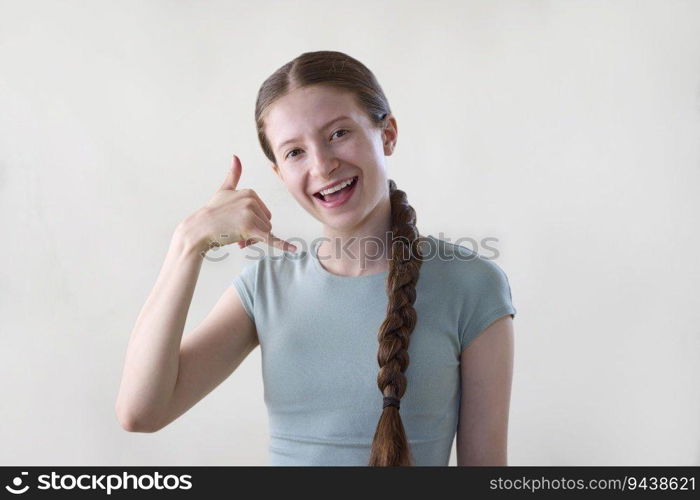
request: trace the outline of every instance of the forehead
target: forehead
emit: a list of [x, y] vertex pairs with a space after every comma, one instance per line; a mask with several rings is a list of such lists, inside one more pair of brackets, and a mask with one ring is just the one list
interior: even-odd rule
[[363, 112], [357, 105], [353, 96], [350, 92], [318, 85], [296, 89], [277, 100], [269, 107], [265, 121], [265, 130], [272, 143], [276, 145], [306, 133], [313, 133], [330, 120], [338, 116], [345, 115], [359, 123], [363, 123], [365, 117]]

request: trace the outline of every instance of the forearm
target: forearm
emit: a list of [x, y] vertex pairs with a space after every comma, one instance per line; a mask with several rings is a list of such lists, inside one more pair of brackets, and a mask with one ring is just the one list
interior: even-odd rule
[[155, 284], [139, 314], [129, 339], [120, 388], [116, 404], [116, 411], [123, 426], [139, 430], [155, 425], [171, 397], [178, 375], [180, 348], [184, 327], [203, 259], [200, 253], [201, 249], [188, 238], [181, 223], [174, 233], [165, 259]]

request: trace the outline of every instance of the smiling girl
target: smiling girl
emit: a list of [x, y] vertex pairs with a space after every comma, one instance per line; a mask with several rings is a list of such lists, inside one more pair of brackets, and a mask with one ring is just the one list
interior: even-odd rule
[[[258, 344], [261, 348], [265, 401], [270, 419], [270, 465], [447, 465], [456, 433], [458, 465], [507, 465], [507, 434], [513, 358], [513, 307], [508, 279], [500, 267], [467, 248], [417, 232], [415, 212], [405, 195], [388, 176], [385, 158], [395, 151], [399, 129], [383, 91], [370, 70], [355, 59], [338, 51], [307, 52], [281, 67], [264, 82], [258, 94], [255, 113], [259, 142], [274, 172], [300, 206], [322, 224], [323, 236], [304, 251], [272, 234], [270, 211], [253, 189], [236, 189], [243, 169], [237, 155], [223, 184], [205, 206], [181, 222], [175, 230], [163, 268], [131, 334], [116, 410], [124, 429], [152, 433], [174, 421], [226, 379]], [[260, 241], [284, 251], [280, 259], [267, 255], [244, 267], [200, 325], [183, 338], [182, 333], [204, 253], [213, 241], [243, 247]]]

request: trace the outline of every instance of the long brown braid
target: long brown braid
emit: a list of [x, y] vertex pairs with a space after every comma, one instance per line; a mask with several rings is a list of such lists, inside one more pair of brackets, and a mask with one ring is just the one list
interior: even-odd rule
[[[379, 349], [377, 359], [380, 368], [377, 381], [380, 392], [386, 397], [392, 397], [400, 400], [406, 391], [407, 381], [405, 373], [409, 363], [408, 349], [410, 336], [415, 327], [417, 316], [413, 306], [416, 299], [416, 286], [422, 261], [418, 247], [419, 237], [417, 228], [415, 211], [408, 203], [406, 193], [398, 188], [393, 180], [389, 180], [392, 221], [392, 238], [391, 257], [386, 286], [389, 299], [387, 307], [387, 316], [381, 326], [378, 335]], [[412, 465], [412, 457], [398, 407], [386, 404], [383, 409], [374, 436], [369, 465], [374, 466], [405, 466]]]
[[[380, 369], [377, 379], [380, 395], [396, 399], [395, 404], [399, 403], [407, 388], [405, 372], [409, 362], [408, 348], [410, 336], [416, 325], [416, 312], [413, 306], [416, 298], [416, 285], [422, 260], [418, 246], [419, 240], [414, 209], [409, 205], [404, 191], [397, 189], [393, 180], [388, 180], [391, 211], [392, 239], [386, 286], [388, 298], [387, 315], [380, 328], [378, 335], [379, 348], [377, 358]], [[255, 118], [259, 142], [266, 157], [276, 165], [275, 156], [265, 132], [265, 118], [267, 110], [278, 99], [295, 89], [320, 84], [351, 93], [376, 127], [383, 128], [390, 110], [388, 101], [374, 75], [363, 63], [341, 52], [333, 51], [305, 52], [279, 68], [264, 81], [258, 92], [255, 109]], [[412, 465], [412, 457], [399, 411], [396, 406], [390, 405], [382, 408], [372, 444], [368, 466], [395, 466]]]

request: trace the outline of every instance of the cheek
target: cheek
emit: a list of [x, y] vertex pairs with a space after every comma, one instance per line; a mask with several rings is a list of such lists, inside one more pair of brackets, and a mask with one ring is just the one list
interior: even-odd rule
[[307, 197], [305, 192], [302, 186], [298, 185], [295, 185], [290, 191], [296, 200], [300, 202], [304, 201]]
[[353, 150], [357, 159], [362, 159], [364, 164], [376, 164], [384, 155], [382, 142], [379, 139], [364, 137], [355, 143]]
[[335, 152], [344, 156], [351, 156], [356, 158], [361, 157], [365, 157], [371, 154], [374, 147], [369, 138], [360, 134], [356, 134], [339, 143], [335, 147]]
[[284, 184], [288, 191], [292, 193], [301, 189], [302, 180], [298, 169], [288, 168], [284, 168]]
[[306, 188], [304, 183], [302, 179], [290, 179], [290, 181], [287, 185], [288, 190], [299, 203], [309, 203], [310, 201], [306, 193]]

